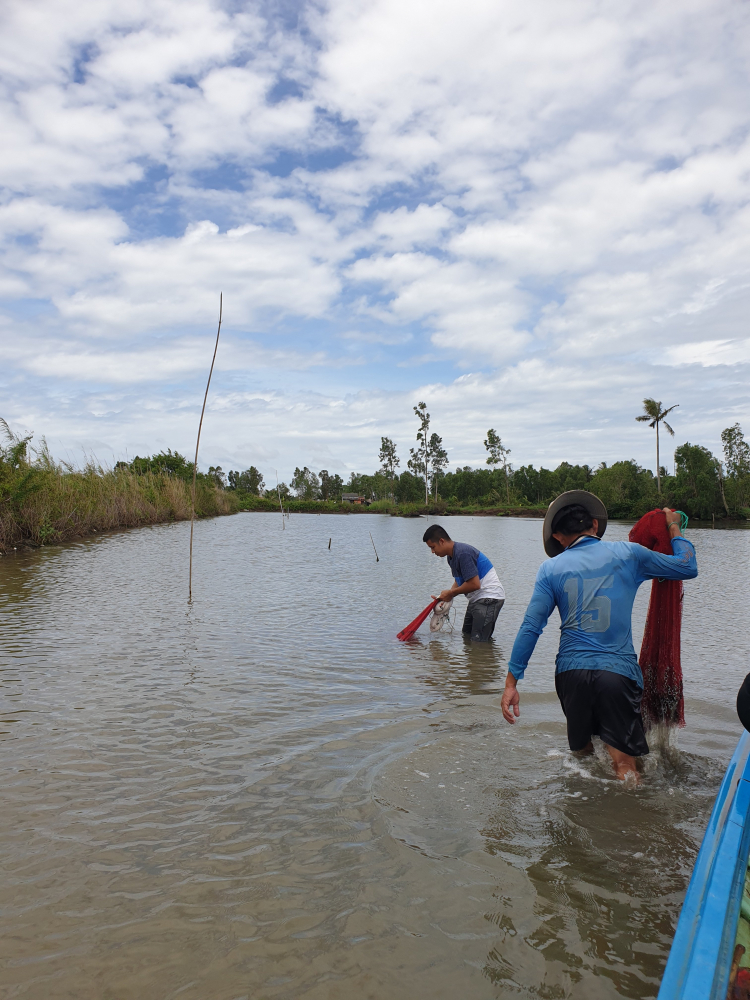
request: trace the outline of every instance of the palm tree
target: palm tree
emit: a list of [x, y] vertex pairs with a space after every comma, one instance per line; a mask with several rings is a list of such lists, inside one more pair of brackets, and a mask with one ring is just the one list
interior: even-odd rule
[[659, 436], [659, 424], [663, 423], [664, 427], [672, 437], [675, 433], [671, 426], [666, 422], [665, 417], [680, 404], [676, 404], [665, 410], [662, 409], [662, 403], [652, 398], [646, 398], [643, 400], [644, 414], [637, 416], [635, 419], [640, 422], [649, 422], [649, 427], [656, 429], [657, 480], [657, 489], [661, 494], [660, 475]]

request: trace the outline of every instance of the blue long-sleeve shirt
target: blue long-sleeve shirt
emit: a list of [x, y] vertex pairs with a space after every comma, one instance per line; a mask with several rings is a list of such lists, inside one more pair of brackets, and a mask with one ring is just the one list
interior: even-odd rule
[[697, 565], [694, 547], [686, 538], [678, 537], [672, 540], [673, 555], [665, 555], [631, 542], [605, 542], [593, 536], [583, 536], [561, 554], [543, 563], [538, 572], [534, 590], [524, 618], [515, 640], [508, 669], [518, 679], [522, 678], [537, 642], [555, 606], [559, 609], [561, 621], [559, 649], [556, 659], [556, 674], [571, 669], [605, 669], [630, 677], [642, 687], [642, 675], [633, 646], [631, 622], [633, 604], [638, 587], [646, 580], [656, 578], [675, 580], [691, 579], [697, 576]]

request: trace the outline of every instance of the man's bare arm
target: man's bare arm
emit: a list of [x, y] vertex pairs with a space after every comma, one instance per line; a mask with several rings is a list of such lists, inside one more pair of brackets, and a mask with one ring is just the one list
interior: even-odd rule
[[432, 595], [433, 599], [438, 599], [442, 601], [449, 601], [461, 594], [468, 594], [481, 588], [481, 583], [478, 575], [469, 579], [459, 586], [455, 583], [450, 589], [444, 590], [438, 595]]
[[672, 511], [669, 507], [662, 508], [665, 513], [670, 539], [682, 536], [681, 527], [681, 517], [678, 511]]

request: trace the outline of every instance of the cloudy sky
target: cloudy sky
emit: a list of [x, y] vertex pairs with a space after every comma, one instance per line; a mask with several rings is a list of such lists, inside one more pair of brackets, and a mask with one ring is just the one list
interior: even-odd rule
[[225, 320], [204, 428], [201, 462], [289, 477], [296, 464], [345, 473], [375, 469], [380, 435], [394, 436], [404, 461], [416, 429], [412, 406], [424, 398], [454, 466], [484, 461], [483, 438], [491, 425], [511, 447], [514, 464], [633, 458], [653, 467], [653, 433], [634, 421], [645, 394], [678, 406], [675, 444], [690, 439], [718, 451], [720, 430], [738, 420], [750, 433], [750, 6], [731, 0], [463, 0], [330, 0], [319, 3], [164, 0], [6, 0], [0, 37], [0, 186], [0, 412], [13, 426], [47, 436], [56, 454], [78, 460], [92, 451], [103, 461], [193, 444], [223, 291]]

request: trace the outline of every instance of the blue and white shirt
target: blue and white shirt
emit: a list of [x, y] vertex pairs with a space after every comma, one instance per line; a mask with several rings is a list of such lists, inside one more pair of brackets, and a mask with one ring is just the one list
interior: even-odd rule
[[459, 586], [476, 576], [480, 578], [480, 589], [466, 595], [470, 604], [479, 599], [505, 600], [505, 591], [489, 558], [474, 547], [466, 543], [454, 542], [453, 555], [448, 557], [448, 562], [453, 576]]
[[556, 660], [556, 674], [573, 669], [604, 669], [632, 678], [642, 687], [642, 675], [633, 646], [631, 625], [632, 609], [638, 587], [646, 580], [656, 578], [683, 580], [695, 578], [698, 572], [695, 551], [691, 542], [680, 536], [672, 540], [673, 555], [661, 554], [638, 544], [623, 541], [605, 542], [593, 536], [585, 535], [559, 555], [543, 563], [538, 572], [534, 590], [523, 621], [516, 637], [508, 667], [515, 678], [522, 678], [538, 639], [555, 607], [559, 609], [561, 619], [559, 648]]

